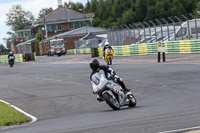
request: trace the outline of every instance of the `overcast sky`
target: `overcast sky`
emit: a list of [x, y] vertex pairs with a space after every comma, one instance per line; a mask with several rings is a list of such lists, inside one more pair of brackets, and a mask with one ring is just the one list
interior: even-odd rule
[[[10, 29], [11, 28], [7, 27], [5, 23], [6, 19], [6, 13], [8, 13], [9, 9], [11, 9], [13, 5], [22, 5], [22, 8], [27, 11], [31, 11], [35, 17], [35, 18], [38, 17], [39, 12], [42, 8], [46, 8], [53, 7], [51, 8], [56, 9], [58, 6], [58, 0], [0, 0], [0, 31], [0, 44], [5, 44], [4, 40], [2, 39], [9, 36], [6, 34]], [[86, 0], [72, 0], [70, 1], [76, 2], [80, 2], [84, 4], [88, 1]], [[67, 2], [70, 0], [62, 0], [63, 5], [65, 3], [63, 2]]]

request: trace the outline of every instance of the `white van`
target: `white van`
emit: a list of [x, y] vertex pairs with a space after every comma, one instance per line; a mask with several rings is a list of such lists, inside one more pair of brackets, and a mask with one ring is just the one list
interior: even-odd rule
[[187, 21], [183, 22], [181, 26], [176, 30], [176, 32], [175, 36], [174, 35], [170, 38], [170, 41], [174, 41], [175, 39], [175, 38], [176, 35], [176, 40], [193, 40], [197, 39], [197, 35], [199, 40], [200, 38], [200, 19], [196, 19], [196, 21], [195, 23], [195, 19], [191, 19], [193, 20], [189, 20], [189, 29], [188, 27], [188, 23]]

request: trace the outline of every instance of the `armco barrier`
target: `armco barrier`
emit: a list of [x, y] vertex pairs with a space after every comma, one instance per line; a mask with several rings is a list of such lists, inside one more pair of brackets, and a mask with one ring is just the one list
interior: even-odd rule
[[[15, 62], [23, 62], [23, 55], [21, 54], [17, 54], [13, 55], [15, 56]], [[0, 63], [8, 63], [8, 55], [1, 55], [0, 58]]]

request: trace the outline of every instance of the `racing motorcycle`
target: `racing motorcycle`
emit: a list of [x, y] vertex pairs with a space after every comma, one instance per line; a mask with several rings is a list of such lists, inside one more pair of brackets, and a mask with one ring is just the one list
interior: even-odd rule
[[118, 110], [123, 106], [135, 107], [136, 105], [136, 99], [132, 93], [131, 92], [126, 94], [122, 88], [117, 82], [117, 77], [115, 76], [111, 76], [110, 75], [109, 80], [106, 78], [104, 73], [100, 72], [96, 72], [96, 73], [92, 75], [91, 80], [93, 91], [94, 94], [97, 95], [98, 99], [102, 99], [101, 100], [106, 102], [113, 110]]
[[105, 50], [105, 60], [107, 64], [108, 65], [112, 65], [112, 61], [114, 52], [112, 49], [108, 48]]
[[8, 62], [11, 68], [12, 66], [13, 68], [14, 62], [14, 56], [10, 56], [8, 60]]

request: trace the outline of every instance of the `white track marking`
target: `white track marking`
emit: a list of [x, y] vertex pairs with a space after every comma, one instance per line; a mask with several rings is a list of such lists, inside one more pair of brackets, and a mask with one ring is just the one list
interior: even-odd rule
[[82, 85], [83, 83], [76, 82], [68, 81], [60, 80], [54, 79], [44, 78], [36, 77], [36, 79], [41, 80], [46, 80], [47, 82], [47, 80], [51, 81], [62, 82], [69, 83]]
[[194, 127], [188, 128], [180, 129], [168, 131], [158, 132], [159, 133], [174, 133], [187, 132], [189, 131], [200, 130], [200, 126], [196, 126], [198, 127]]
[[37, 120], [37, 118], [28, 113], [13, 105], [12, 105], [9, 103], [5, 101], [0, 99], [0, 102], [2, 102], [6, 104], [11, 106], [13, 108], [27, 116], [31, 118], [32, 120], [30, 123], [36, 122]]

